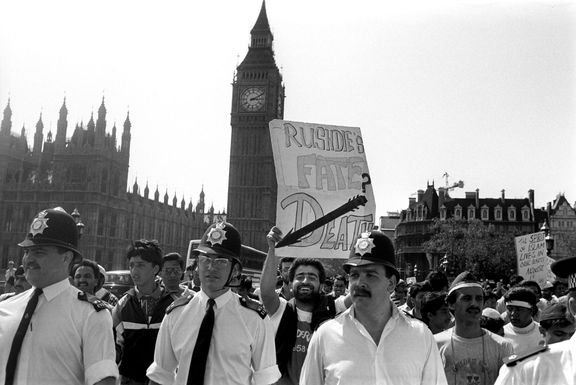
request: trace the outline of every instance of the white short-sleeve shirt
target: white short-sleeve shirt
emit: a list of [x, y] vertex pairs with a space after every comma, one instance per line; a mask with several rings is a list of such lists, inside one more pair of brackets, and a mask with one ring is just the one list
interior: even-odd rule
[[[78, 294], [82, 292], [74, 287], [66, 279], [44, 288], [25, 336], [19, 356], [14, 383], [20, 385], [93, 384], [107, 377], [118, 377], [118, 371], [115, 361], [115, 349], [110, 312], [106, 310], [96, 311], [92, 304], [78, 299]], [[31, 289], [0, 303], [0, 384], [5, 382], [5, 369], [13, 339], [25, 309], [34, 289]]]
[[[259, 385], [275, 383], [280, 377], [280, 373], [276, 365], [274, 335], [269, 317], [261, 318], [258, 313], [241, 305], [239, 296], [228, 291], [215, 299], [215, 321], [205, 374], [205, 385], [235, 384], [242, 385]], [[153, 362], [147, 370], [147, 377], [160, 384], [186, 384], [192, 355], [201, 323], [206, 311], [208, 296], [201, 290], [186, 305], [175, 308], [164, 317], [157, 339]]]
[[378, 344], [376, 344], [364, 326], [356, 319], [353, 306], [340, 316], [321, 325], [312, 337], [300, 378], [300, 385], [340, 385], [359, 384], [363, 385], [402, 384], [446, 385], [446, 380], [439, 353], [433, 336], [426, 325], [420, 321], [409, 319], [398, 312], [396, 306], [392, 306], [392, 315], [383, 331]]

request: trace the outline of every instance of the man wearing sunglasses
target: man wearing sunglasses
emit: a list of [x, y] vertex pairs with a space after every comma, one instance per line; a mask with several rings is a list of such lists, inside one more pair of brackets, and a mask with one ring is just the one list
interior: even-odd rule
[[239, 280], [242, 268], [240, 261], [241, 241], [238, 231], [229, 223], [223, 222], [211, 226], [204, 234], [197, 249], [199, 274], [202, 288], [198, 293], [181, 297], [170, 306], [160, 328], [155, 350], [154, 361], [146, 373], [152, 384], [236, 384], [249, 385], [272, 384], [280, 378], [275, 359], [274, 334], [269, 320], [262, 306], [256, 301], [238, 296], [230, 290], [231, 283]]

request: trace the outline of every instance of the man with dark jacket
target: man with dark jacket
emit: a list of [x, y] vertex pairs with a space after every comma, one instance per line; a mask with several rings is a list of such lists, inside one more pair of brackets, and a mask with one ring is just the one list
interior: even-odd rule
[[134, 242], [127, 252], [127, 257], [131, 276], [136, 286], [129, 290], [119, 301], [113, 310], [113, 325], [116, 333], [117, 357], [122, 385], [138, 385], [147, 383], [146, 370], [153, 361], [155, 345], [159, 329], [167, 308], [173, 302], [173, 298], [156, 279], [162, 264], [162, 253], [156, 241], [139, 240]]
[[305, 359], [308, 346], [311, 336], [321, 323], [333, 317], [351, 305], [351, 300], [349, 296], [342, 296], [335, 300], [332, 296], [321, 295], [321, 287], [325, 279], [325, 271], [323, 265], [318, 259], [310, 258], [296, 258], [290, 268], [288, 276], [293, 296], [288, 302], [275, 291], [277, 258], [275, 254], [275, 245], [281, 238], [282, 233], [277, 227], [273, 227], [267, 237], [269, 249], [264, 265], [260, 284], [262, 301], [271, 319], [275, 329], [276, 358], [282, 377], [278, 383], [282, 385], [298, 384], [301, 369]]

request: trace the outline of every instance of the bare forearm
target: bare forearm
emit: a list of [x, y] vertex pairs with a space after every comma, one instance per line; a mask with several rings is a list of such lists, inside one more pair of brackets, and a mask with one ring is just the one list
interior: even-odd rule
[[262, 301], [267, 312], [271, 315], [275, 313], [279, 305], [279, 301], [278, 294], [275, 292], [277, 279], [276, 274], [277, 268], [277, 258], [275, 252], [275, 244], [279, 235], [276, 231], [271, 230], [267, 237], [268, 245], [269, 247], [267, 256], [264, 262], [260, 284], [261, 294]]

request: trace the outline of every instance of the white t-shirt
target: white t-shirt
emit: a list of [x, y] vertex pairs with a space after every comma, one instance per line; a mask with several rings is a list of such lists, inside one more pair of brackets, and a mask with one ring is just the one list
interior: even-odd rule
[[455, 334], [453, 327], [434, 336], [437, 343], [444, 367], [445, 374], [449, 385], [488, 384], [493, 384], [498, 375], [498, 371], [503, 363], [503, 359], [513, 354], [512, 344], [503, 338], [484, 329], [484, 335], [476, 338], [463, 338]]

